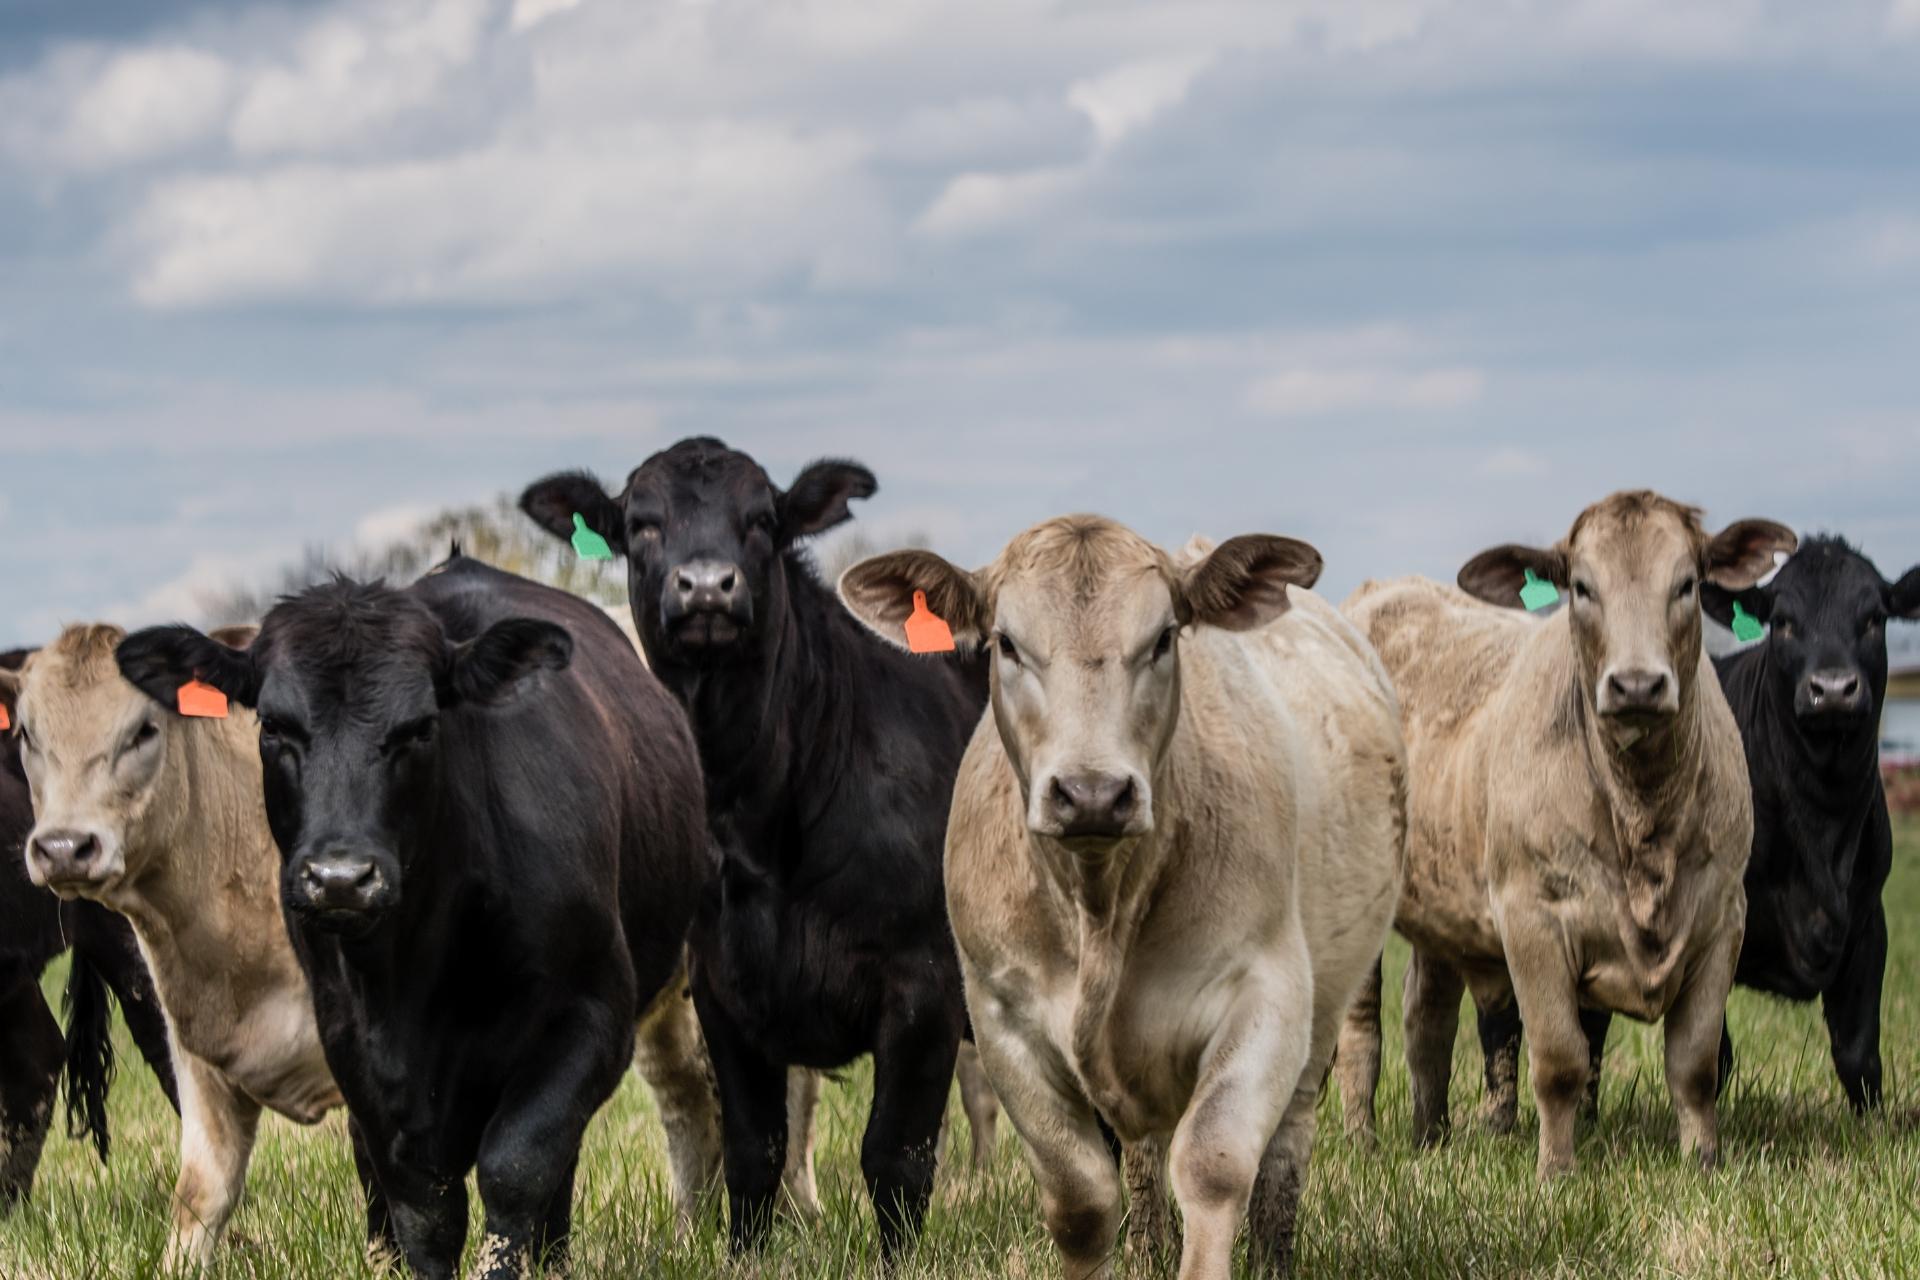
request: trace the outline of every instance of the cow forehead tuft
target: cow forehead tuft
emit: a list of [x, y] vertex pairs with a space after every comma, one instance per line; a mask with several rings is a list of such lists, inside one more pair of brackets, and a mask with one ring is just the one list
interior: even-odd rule
[[1032, 576], [1065, 581], [1058, 583], [1076, 598], [1086, 600], [1112, 581], [1151, 571], [1171, 583], [1175, 575], [1166, 552], [1133, 531], [1105, 517], [1084, 514], [1059, 517], [1037, 524], [1014, 538], [987, 573], [995, 589], [1010, 578]]
[[1685, 536], [1696, 545], [1704, 545], [1706, 538], [1701, 508], [1674, 501], [1650, 490], [1632, 490], [1617, 492], [1587, 507], [1576, 519], [1566, 541], [1569, 546], [1576, 544], [1583, 533], [1590, 529], [1602, 536], [1631, 535], [1662, 519], [1671, 519], [1678, 522]]
[[348, 668], [367, 658], [401, 655], [411, 651], [435, 655], [445, 646], [445, 635], [438, 618], [410, 592], [389, 587], [383, 582], [363, 583], [341, 578], [282, 599], [267, 616], [262, 626], [262, 643], [269, 654], [290, 651], [298, 663], [328, 668]]

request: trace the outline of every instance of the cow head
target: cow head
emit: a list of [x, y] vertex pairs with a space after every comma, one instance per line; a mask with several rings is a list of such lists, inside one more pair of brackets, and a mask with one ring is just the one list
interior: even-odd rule
[[1805, 543], [1768, 584], [1735, 591], [1709, 583], [1703, 590], [1703, 606], [1709, 614], [1730, 625], [1736, 603], [1757, 620], [1770, 624], [1767, 661], [1780, 703], [1791, 707], [1798, 723], [1807, 733], [1851, 735], [1876, 733], [1887, 679], [1886, 625], [1890, 618], [1920, 619], [1920, 568], [1911, 569], [1896, 583], [1888, 583], [1869, 559], [1837, 537], [1816, 537]]
[[0, 691], [13, 721], [20, 766], [31, 789], [36, 822], [23, 850], [29, 879], [65, 897], [92, 897], [112, 904], [157, 866], [174, 846], [191, 847], [188, 736], [218, 729], [184, 724], [161, 710], [121, 677], [112, 656], [124, 633], [111, 625], [70, 626], [51, 644], [27, 657], [18, 672], [0, 670]]
[[1569, 596], [1569, 623], [1583, 696], [1618, 746], [1626, 746], [1673, 721], [1691, 688], [1701, 654], [1700, 587], [1706, 581], [1734, 590], [1750, 587], [1773, 568], [1775, 552], [1792, 551], [1796, 536], [1783, 526], [1767, 520], [1741, 520], [1710, 536], [1702, 528], [1699, 511], [1646, 491], [1617, 493], [1583, 511], [1564, 540], [1547, 549], [1507, 544], [1476, 555], [1458, 574], [1461, 588], [1487, 602], [1518, 608], [1529, 570]]
[[851, 611], [881, 636], [902, 645], [917, 591], [949, 625], [958, 644], [992, 646], [991, 701], [995, 721], [1023, 793], [1028, 828], [1036, 837], [1063, 842], [1081, 856], [1101, 856], [1154, 830], [1154, 789], [1177, 723], [1180, 703], [1180, 634], [1191, 627], [1252, 628], [1287, 610], [1287, 586], [1311, 586], [1322, 566], [1316, 550], [1296, 540], [1262, 535], [1235, 537], [1203, 556], [1181, 563], [1119, 524], [1097, 517], [1076, 515], [1043, 523], [1017, 537], [991, 566], [970, 574], [927, 551], [899, 551], [866, 560], [846, 571], [839, 588]]
[[652, 666], [717, 667], [749, 658], [787, 607], [786, 558], [799, 542], [848, 520], [850, 500], [872, 496], [878, 486], [870, 471], [851, 462], [825, 461], [809, 465], [785, 491], [774, 485], [754, 459], [713, 439], [695, 437], [656, 454], [631, 473], [623, 491], [609, 496], [596, 478], [580, 473], [563, 473], [537, 482], [523, 493], [520, 506], [540, 525], [564, 540], [575, 535], [575, 515], [628, 562], [630, 606]]
[[468, 641], [452, 642], [434, 613], [408, 592], [341, 580], [284, 600], [269, 613], [250, 647], [230, 649], [187, 627], [156, 628], [131, 635], [118, 650], [126, 678], [162, 702], [189, 676], [211, 683], [234, 701], [257, 709], [267, 819], [282, 856], [282, 900], [289, 913], [338, 932], [363, 933], [399, 903], [419, 850], [435, 824], [443, 731], [450, 712], [499, 704], [521, 695], [543, 672], [566, 668], [573, 652], [570, 634], [551, 622], [521, 618], [501, 620]]

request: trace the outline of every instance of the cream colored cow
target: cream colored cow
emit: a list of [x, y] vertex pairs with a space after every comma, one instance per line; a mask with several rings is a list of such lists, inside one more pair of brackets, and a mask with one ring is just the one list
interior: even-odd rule
[[[1580, 1011], [1596, 1007], [1666, 1024], [1665, 1070], [1685, 1149], [1710, 1165], [1719, 1153], [1715, 1108], [1723, 1011], [1745, 925], [1744, 872], [1754, 817], [1740, 735], [1702, 647], [1698, 584], [1709, 579], [1734, 590], [1752, 585], [1795, 540], [1791, 532], [1768, 521], [1742, 521], [1709, 538], [1696, 511], [1647, 492], [1619, 493], [1583, 511], [1564, 540], [1550, 549], [1504, 546], [1479, 555], [1460, 572], [1462, 591], [1418, 578], [1364, 585], [1343, 607], [1386, 662], [1401, 698], [1413, 785], [1406, 881], [1396, 923], [1415, 949], [1406, 980], [1405, 1022], [1417, 1141], [1434, 1142], [1447, 1130], [1447, 1094], [1462, 985], [1486, 1008], [1517, 1005], [1529, 1042], [1532, 1085], [1540, 1115], [1538, 1170], [1544, 1179], [1574, 1166], [1573, 1124], [1591, 1069]], [[1341, 1070], [1349, 1110], [1372, 1111], [1366, 1062], [1377, 1061], [1378, 1004], [1362, 1002], [1371, 1048]], [[1530, 575], [1572, 598], [1558, 614], [1536, 619], [1519, 608]], [[1511, 1124], [1511, 1069], [1503, 1119]]]
[[973, 738], [956, 784], [947, 842], [945, 882], [982, 1063], [1029, 1153], [1050, 1231], [1074, 1280], [1109, 1274], [1122, 1207], [1121, 1180], [1099, 1131], [1103, 1117], [1126, 1143], [1136, 1222], [1164, 1222], [1163, 1160], [1184, 1217], [1183, 1280], [1225, 1280], [1239, 1224], [1250, 1215], [1255, 1255], [1284, 1270], [1312, 1139], [1314, 1105], [1346, 1008], [1378, 952], [1399, 893], [1405, 778], [1394, 697], [1381, 667], [1359, 634], [1309, 591], [1321, 561], [1305, 543], [1260, 535], [1189, 547], [1178, 561], [1116, 523], [1081, 515], [1050, 521], [1019, 535], [989, 567], [969, 574], [922, 550], [881, 555], [847, 571], [840, 590], [857, 616], [897, 643], [920, 592], [963, 644], [993, 646], [991, 713]]

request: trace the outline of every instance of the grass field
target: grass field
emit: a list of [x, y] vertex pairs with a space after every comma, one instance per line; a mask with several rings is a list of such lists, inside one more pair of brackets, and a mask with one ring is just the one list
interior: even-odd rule
[[[1382, 1147], [1369, 1154], [1342, 1140], [1337, 1100], [1327, 1098], [1301, 1225], [1300, 1274], [1344, 1278], [1422, 1276], [1769, 1276], [1920, 1276], [1920, 822], [1901, 823], [1887, 904], [1893, 945], [1884, 1001], [1887, 1102], [1884, 1116], [1860, 1123], [1848, 1112], [1833, 1078], [1819, 1011], [1737, 991], [1730, 1009], [1739, 1061], [1722, 1110], [1724, 1168], [1704, 1176], [1678, 1155], [1661, 1073], [1657, 1032], [1617, 1020], [1610, 1048], [1598, 1127], [1581, 1134], [1579, 1173], [1546, 1189], [1534, 1183], [1534, 1119], [1524, 1086], [1520, 1131], [1504, 1139], [1475, 1131], [1479, 1056], [1463, 1016], [1453, 1094], [1456, 1137], [1446, 1149], [1415, 1155], [1407, 1139], [1408, 1092], [1399, 1047], [1397, 990], [1406, 950], [1396, 941], [1388, 956], [1388, 1050], [1381, 1091]], [[590, 1129], [577, 1195], [574, 1276], [775, 1276], [844, 1279], [881, 1274], [856, 1158], [868, 1087], [863, 1068], [824, 1091], [820, 1175], [828, 1220], [809, 1229], [782, 1224], [764, 1257], [729, 1264], [717, 1215], [687, 1239], [676, 1240], [662, 1182], [662, 1140], [643, 1089], [631, 1078]], [[33, 1201], [0, 1225], [0, 1278], [13, 1279], [150, 1276], [163, 1243], [177, 1126], [153, 1080], [122, 1037], [123, 1071], [111, 1101], [115, 1156], [105, 1170], [80, 1143], [51, 1139]], [[247, 1195], [215, 1274], [228, 1278], [362, 1275], [359, 1198], [339, 1116], [311, 1131], [271, 1117], [264, 1122]], [[1058, 1276], [1017, 1144], [1004, 1128], [992, 1174], [946, 1168], [920, 1250], [898, 1274], [911, 1277]], [[952, 1111], [961, 1149], [965, 1132], [956, 1100]]]

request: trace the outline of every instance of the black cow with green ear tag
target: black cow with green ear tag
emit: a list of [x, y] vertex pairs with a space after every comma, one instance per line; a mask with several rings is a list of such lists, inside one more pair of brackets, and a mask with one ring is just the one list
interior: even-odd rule
[[[741, 1250], [762, 1240], [779, 1192], [787, 1139], [787, 1068], [831, 1068], [873, 1054], [876, 1090], [861, 1161], [889, 1257], [916, 1233], [932, 1192], [936, 1139], [966, 1022], [959, 967], [947, 920], [941, 878], [943, 838], [958, 761], [986, 703], [985, 665], [976, 653], [912, 655], [892, 648], [857, 623], [813, 569], [806, 542], [850, 518], [850, 504], [877, 491], [874, 475], [852, 461], [816, 461], [781, 488], [751, 456], [699, 437], [654, 454], [611, 494], [591, 475], [564, 472], [530, 486], [521, 507], [554, 537], [573, 542], [583, 527], [627, 560], [631, 610], [652, 669], [689, 711], [706, 776], [709, 818], [723, 857], [719, 881], [694, 926], [694, 989], [721, 1092], [732, 1246]], [[969, 1099], [976, 1155], [990, 1147], [990, 1104], [983, 1088]]]

